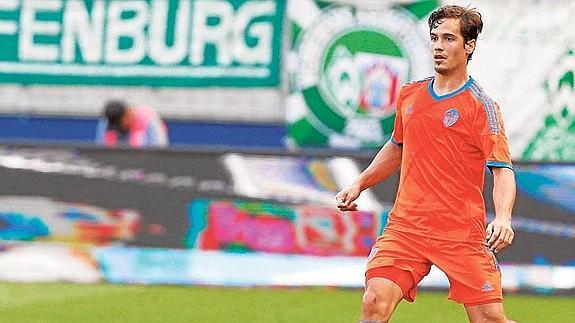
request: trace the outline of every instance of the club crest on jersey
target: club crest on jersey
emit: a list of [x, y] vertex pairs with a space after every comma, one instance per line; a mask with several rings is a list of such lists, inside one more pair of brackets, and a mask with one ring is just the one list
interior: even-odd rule
[[443, 119], [443, 126], [447, 128], [453, 126], [459, 119], [460, 115], [458, 110], [453, 108], [445, 112]]

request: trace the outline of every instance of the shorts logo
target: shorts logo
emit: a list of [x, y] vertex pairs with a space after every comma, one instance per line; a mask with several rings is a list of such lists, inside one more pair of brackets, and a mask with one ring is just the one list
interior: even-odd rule
[[445, 112], [443, 119], [443, 126], [447, 128], [453, 126], [459, 119], [460, 115], [458, 110], [454, 108], [452, 108]]
[[482, 287], [481, 290], [483, 292], [493, 291], [494, 289], [492, 285], [488, 282], [485, 282]]
[[375, 257], [379, 250], [377, 249], [379, 248], [373, 247], [371, 250], [370, 254], [368, 256], [367, 260], [370, 261]]

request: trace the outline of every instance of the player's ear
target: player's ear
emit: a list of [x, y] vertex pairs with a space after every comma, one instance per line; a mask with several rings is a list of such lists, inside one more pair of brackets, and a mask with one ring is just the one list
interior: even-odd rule
[[474, 39], [468, 41], [464, 44], [464, 48], [467, 54], [470, 55], [474, 52], [476, 44], [476, 40]]

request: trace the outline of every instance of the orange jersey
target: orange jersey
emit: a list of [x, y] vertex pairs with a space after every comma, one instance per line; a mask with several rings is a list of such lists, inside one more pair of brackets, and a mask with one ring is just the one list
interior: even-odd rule
[[485, 210], [483, 195], [484, 178], [486, 166], [512, 168], [508, 145], [499, 108], [484, 92], [471, 77], [460, 89], [448, 94], [439, 96], [433, 91], [433, 77], [405, 85], [400, 92], [394, 129], [391, 141], [396, 144], [402, 146], [402, 156], [400, 182], [395, 204], [390, 214], [387, 229], [421, 235], [431, 238], [454, 241], [485, 242], [486, 229]]

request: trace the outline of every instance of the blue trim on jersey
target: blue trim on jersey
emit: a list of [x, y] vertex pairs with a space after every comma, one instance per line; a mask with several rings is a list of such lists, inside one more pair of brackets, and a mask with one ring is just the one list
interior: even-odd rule
[[390, 139], [390, 142], [400, 147], [402, 146], [402, 143], [398, 143], [392, 136]]
[[435, 78], [431, 79], [431, 80], [428, 84], [428, 91], [435, 101], [438, 101], [450, 98], [460, 93], [466, 89], [471, 86], [471, 85], [474, 81], [473, 78], [469, 77], [469, 80], [463, 85], [458, 89], [454, 91], [440, 96], [436, 94], [434, 90], [433, 89], [433, 85]]
[[486, 164], [487, 167], [492, 168], [490, 167], [501, 168], [507, 168], [511, 170], [513, 170], [513, 165], [509, 163], [505, 162], [497, 161], [487, 161]]
[[500, 131], [499, 118], [498, 113], [496, 110], [495, 105], [492, 99], [488, 97], [481, 87], [475, 82], [470, 86], [470, 92], [479, 100], [480, 100], [483, 105], [486, 112], [491, 133], [499, 133]]

